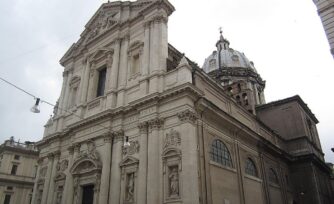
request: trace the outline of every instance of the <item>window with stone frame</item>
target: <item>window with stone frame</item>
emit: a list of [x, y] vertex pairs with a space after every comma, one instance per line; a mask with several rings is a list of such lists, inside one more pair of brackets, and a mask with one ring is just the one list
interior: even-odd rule
[[14, 164], [13, 163], [11, 171], [11, 175], [16, 175], [17, 171], [18, 165]]
[[128, 204], [132, 203], [136, 203], [137, 201], [136, 194], [137, 196], [137, 182], [138, 176], [139, 160], [136, 158], [131, 156], [127, 156], [122, 160], [120, 164], [121, 170], [121, 187], [122, 185], [121, 195], [123, 202], [124, 203], [128, 203]]
[[279, 183], [278, 177], [276, 172], [273, 168], [269, 168], [268, 176], [269, 180], [269, 182], [273, 183], [278, 185]]
[[130, 46], [128, 52], [128, 61], [129, 59], [128, 68], [128, 73], [129, 80], [134, 79], [139, 75], [140, 75], [141, 69], [141, 57], [143, 50], [144, 43], [143, 42], [135, 41]]
[[133, 75], [139, 72], [140, 62], [139, 58], [139, 54], [137, 54], [133, 56], [132, 57], [131, 73], [129, 74]]
[[245, 164], [245, 173], [248, 175], [255, 176], [253, 177], [258, 177], [258, 174], [256, 166], [252, 159], [248, 158], [247, 157]]
[[10, 204], [11, 196], [10, 194], [7, 194], [5, 195], [4, 204]]
[[76, 105], [77, 103], [78, 89], [80, 82], [80, 77], [76, 76], [72, 78], [70, 82], [70, 95], [68, 107], [70, 108]]
[[106, 71], [107, 71], [106, 67], [102, 67], [102, 68], [98, 70], [98, 81], [97, 88], [96, 97], [103, 96], [105, 91], [106, 75]]
[[214, 140], [211, 146], [211, 160], [220, 164], [224, 166], [231, 167], [232, 167], [232, 161], [230, 153], [228, 149], [225, 144], [221, 141], [217, 139], [215, 140]]
[[162, 155], [163, 155], [163, 171], [164, 179], [163, 177], [164, 185], [164, 198], [165, 202], [174, 201], [180, 200], [182, 196], [182, 190], [181, 192], [182, 187], [181, 184], [182, 176], [181, 171], [182, 173], [181, 151], [178, 149], [174, 147], [167, 146], [164, 151]]

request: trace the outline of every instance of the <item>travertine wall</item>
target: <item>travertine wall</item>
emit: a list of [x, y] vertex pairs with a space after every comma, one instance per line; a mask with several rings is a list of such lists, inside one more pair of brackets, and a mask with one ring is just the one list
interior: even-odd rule
[[317, 7], [318, 13], [320, 17], [326, 34], [328, 39], [332, 55], [334, 56], [334, 1], [332, 0], [313, 0], [313, 1]]

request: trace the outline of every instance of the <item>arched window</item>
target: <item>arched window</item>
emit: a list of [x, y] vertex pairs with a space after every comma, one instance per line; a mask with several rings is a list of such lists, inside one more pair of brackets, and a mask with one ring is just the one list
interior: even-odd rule
[[213, 141], [211, 148], [211, 159], [215, 162], [216, 162], [225, 166], [232, 167], [232, 162], [230, 154], [228, 150], [228, 149], [224, 143], [217, 139]]
[[245, 173], [252, 176], [257, 177], [258, 177], [258, 175], [256, 167], [254, 162], [249, 158], [247, 158], [245, 165]]
[[279, 184], [278, 178], [276, 173], [274, 169], [272, 168], [270, 168], [269, 171], [269, 182], [277, 184]]

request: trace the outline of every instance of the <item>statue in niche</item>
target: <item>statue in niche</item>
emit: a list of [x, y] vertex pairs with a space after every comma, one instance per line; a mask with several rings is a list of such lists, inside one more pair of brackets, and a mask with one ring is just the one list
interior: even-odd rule
[[170, 168], [168, 179], [169, 179], [169, 196], [174, 197], [178, 197], [179, 195], [179, 180], [178, 167], [176, 166]]
[[56, 116], [58, 112], [59, 102], [60, 101], [57, 101], [53, 109], [53, 115]]
[[61, 204], [62, 196], [62, 192], [60, 191], [58, 191], [56, 197], [56, 204]]
[[134, 200], [134, 173], [130, 173], [132, 174], [128, 174], [127, 190], [127, 192], [126, 201], [131, 202], [135, 201]]

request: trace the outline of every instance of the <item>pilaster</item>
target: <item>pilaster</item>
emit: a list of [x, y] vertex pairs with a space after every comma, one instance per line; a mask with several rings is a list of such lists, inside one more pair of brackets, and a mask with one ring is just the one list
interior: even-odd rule
[[119, 165], [122, 159], [122, 147], [123, 143], [124, 133], [121, 129], [112, 133], [114, 139], [112, 151], [112, 160], [111, 171], [112, 173], [110, 179], [110, 189], [109, 196], [110, 194], [109, 203], [112, 204], [120, 204], [120, 200], [121, 188], [120, 190], [121, 184], [121, 170]]
[[68, 70], [68, 76], [66, 85], [66, 89], [64, 97], [63, 106], [61, 107], [65, 110], [67, 110], [69, 101], [70, 91], [70, 83], [73, 73], [73, 68], [72, 68]]
[[130, 37], [127, 33], [127, 35], [125, 35], [123, 40], [122, 41], [120, 61], [119, 74], [118, 80], [119, 78], [118, 85], [117, 106], [118, 107], [123, 106], [125, 103], [125, 90], [127, 82], [127, 74], [128, 60], [128, 56], [127, 52], [128, 50], [128, 46]]
[[52, 153], [50, 153], [46, 156], [48, 157], [48, 161], [47, 170], [45, 178], [46, 178], [45, 181], [44, 185], [42, 198], [41, 203], [47, 203], [48, 194], [49, 190], [50, 183], [52, 180], [51, 176], [53, 167], [54, 154]]
[[149, 121], [148, 122], [149, 127], [148, 140], [148, 148], [147, 171], [147, 185], [150, 189], [147, 193], [147, 203], [160, 203], [161, 199], [160, 190], [161, 185], [160, 180], [159, 172], [161, 171], [159, 167], [159, 162], [162, 156], [158, 153], [160, 149], [159, 144], [160, 143], [159, 138], [159, 129], [163, 126], [164, 122], [164, 120], [160, 118], [156, 118]]
[[122, 39], [121, 38], [117, 38], [114, 42], [114, 49], [113, 58], [112, 62], [110, 75], [108, 75], [108, 77], [110, 80], [109, 82], [107, 94], [108, 94], [108, 102], [107, 107], [112, 107], [113, 109], [116, 105], [116, 101], [117, 101], [116, 97], [118, 78], [119, 71], [120, 55], [120, 45], [122, 41]]
[[34, 181], [34, 185], [32, 199], [32, 203], [36, 203], [36, 197], [38, 184], [38, 180], [40, 176], [40, 170], [41, 166], [43, 163], [43, 158], [39, 158], [37, 162], [38, 164], [38, 166], [35, 179]]
[[81, 94], [80, 103], [83, 104], [87, 102], [87, 97], [89, 77], [90, 68], [90, 64], [88, 60], [89, 59], [85, 59], [83, 63], [85, 63], [85, 66], [83, 72], [83, 76], [81, 82], [82, 86], [81, 87]]
[[47, 196], [47, 203], [52, 203], [52, 200], [54, 196], [55, 188], [54, 190], [55, 184], [54, 179], [56, 172], [56, 167], [60, 157], [60, 151], [58, 151], [53, 153], [54, 159], [52, 167], [51, 177], [47, 177], [50, 178], [50, 182], [49, 186], [50, 184], [49, 190]]
[[99, 203], [102, 204], [107, 204], [108, 202], [108, 197], [110, 181], [110, 171], [111, 163], [110, 165], [111, 159], [111, 151], [112, 135], [109, 133], [108, 133], [104, 135], [104, 145], [101, 147], [102, 151], [100, 151], [100, 154], [104, 154], [102, 156], [102, 167], [101, 182], [101, 186], [99, 194]]
[[[67, 177], [65, 183], [65, 194], [64, 199], [66, 204], [72, 204], [73, 202], [74, 190], [73, 177], [70, 171], [69, 170], [70, 168], [68, 168]], [[71, 156], [69, 160], [69, 167], [71, 167], [73, 164], [75, 158], [76, 158], [80, 151], [80, 144], [76, 143], [77, 144], [74, 144], [68, 148], [69, 154]]]
[[148, 190], [147, 183], [147, 176], [148, 168], [147, 164], [148, 160], [148, 148], [147, 150], [148, 142], [148, 131], [149, 125], [148, 127], [148, 122], [142, 122], [138, 124], [138, 127], [140, 131], [140, 147], [141, 145], [140, 154], [139, 171], [138, 182], [138, 186], [140, 186], [140, 188], [138, 188], [138, 204], [147, 204], [147, 188]]
[[198, 144], [198, 139], [196, 130], [197, 114], [190, 110], [186, 110], [179, 113], [178, 116], [180, 123], [178, 130], [181, 137], [182, 161], [182, 172], [186, 172], [182, 176], [182, 198], [183, 203], [189, 203], [194, 204], [199, 203], [200, 191], [198, 183], [198, 180], [193, 178], [198, 178], [199, 172], [198, 149], [197, 150]]

